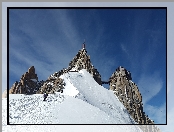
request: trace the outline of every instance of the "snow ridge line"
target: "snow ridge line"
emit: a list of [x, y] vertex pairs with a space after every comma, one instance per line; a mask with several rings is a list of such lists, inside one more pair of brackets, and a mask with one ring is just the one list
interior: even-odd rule
[[[77, 98], [87, 103], [96, 108], [97, 108], [105, 113], [109, 116], [109, 114], [101, 109], [102, 108], [99, 108], [88, 102], [86, 101], [88, 100], [84, 101], [83, 99], [78, 98], [78, 96], [74, 97]], [[67, 79], [68, 81], [69, 82], [75, 87], [68, 77], [67, 77], [65, 73], [64, 75]], [[79, 72], [78, 71], [78, 73], [79, 73]], [[69, 73], [68, 72], [68, 74], [69, 74]], [[85, 99], [85, 96], [84, 97]]]
[[[114, 116], [115, 116], [114, 112], [115, 110], [115, 112], [119, 110], [115, 108], [111, 105], [106, 102], [102, 103], [101, 100], [99, 103], [101, 104], [96, 106], [99, 106], [97, 107], [94, 105], [88, 102], [84, 96], [84, 95], [81, 94], [84, 92], [82, 91], [80, 92], [81, 88], [79, 89], [77, 90], [79, 91], [83, 98], [79, 98], [78, 94], [76, 97], [78, 97], [78, 99], [80, 99], [85, 102], [86, 102], [91, 105], [99, 109], [104, 112], [108, 115], [110, 114]], [[69, 76], [70, 78], [67, 77], [67, 75], [64, 74], [64, 75], [68, 81], [69, 82], [74, 86], [76, 87], [72, 81], [75, 81], [75, 84], [78, 86], [80, 86], [80, 82], [78, 81], [81, 81], [77, 79], [80, 77], [84, 77], [82, 75], [85, 73], [81, 72], [83, 73], [78, 72], [78, 76], [77, 74], [72, 74], [74, 73], [71, 74], [67, 73], [71, 76]], [[131, 123], [135, 124], [134, 120], [130, 117], [129, 116], [130, 122], [133, 122]], [[119, 113], [122, 114], [127, 113], [128, 115], [127, 111], [124, 111], [124, 109], [122, 110], [125, 112], [121, 113], [123, 112]], [[113, 109], [112, 111], [108, 113], [108, 112], [109, 109]], [[106, 109], [108, 109], [108, 110], [107, 110], [103, 109], [103, 105]], [[124, 120], [126, 119], [124, 118], [123, 118]], [[106, 106], [107, 105], [109, 106]]]

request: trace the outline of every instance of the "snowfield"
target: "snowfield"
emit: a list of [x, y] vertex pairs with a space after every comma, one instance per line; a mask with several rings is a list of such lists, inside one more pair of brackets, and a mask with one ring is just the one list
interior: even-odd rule
[[[65, 84], [65, 88], [62, 93], [57, 92], [57, 93], [48, 95], [47, 101], [43, 101], [43, 95], [39, 94], [31, 95], [26, 95], [20, 94], [16, 95], [14, 94], [10, 94], [9, 99], [9, 120], [10, 124], [131, 124], [136, 124], [132, 118], [128, 113], [126, 109], [118, 99], [113, 93], [113, 92], [99, 85], [86, 70], [82, 70], [78, 72], [70, 72], [63, 75], [60, 78], [64, 79]], [[41, 125], [35, 126], [24, 125], [20, 126], [19, 125], [7, 126], [6, 123], [6, 116], [7, 118], [6, 111], [6, 98], [3, 98], [3, 131], [7, 131], [7, 129], [12, 129], [11, 131], [19, 131], [23, 130], [28, 131], [59, 131], [60, 125], [56, 126], [57, 125], [46, 126], [44, 129]], [[88, 131], [97, 131], [110, 132], [114, 131], [135, 132], [141, 132], [141, 130], [138, 126], [134, 125], [117, 125], [113, 126], [109, 125], [107, 130], [102, 129], [102, 126], [99, 126], [92, 130], [87, 126], [81, 130]], [[77, 125], [76, 126], [76, 130], [79, 131], [78, 129]], [[74, 130], [68, 129], [72, 132]], [[65, 131], [63, 128], [60, 130]]]

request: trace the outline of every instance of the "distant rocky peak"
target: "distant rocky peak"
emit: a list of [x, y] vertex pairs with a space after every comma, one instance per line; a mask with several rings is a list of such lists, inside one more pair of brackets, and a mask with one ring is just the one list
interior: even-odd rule
[[86, 60], [90, 60], [89, 54], [88, 56], [87, 54], [87, 50], [83, 48], [84, 49], [79, 50], [79, 51], [75, 57], [73, 58], [76, 59], [81, 59], [82, 61]]
[[114, 93], [123, 104], [128, 111], [129, 113], [134, 119], [138, 124], [154, 124], [154, 122], [149, 118], [145, 114], [145, 112], [143, 112], [143, 108], [142, 97], [137, 85], [132, 81], [131, 73], [124, 68], [120, 66], [116, 70], [112, 75], [110, 78], [110, 90], [113, 90]]
[[87, 53], [87, 51], [84, 45], [83, 48], [80, 50], [78, 52], [75, 57], [74, 57], [72, 61], [70, 61], [69, 66], [67, 69], [68, 69], [68, 71], [74, 70], [74, 69], [78, 71], [82, 69], [85, 69], [92, 75], [96, 82], [100, 84], [100, 85], [102, 84], [101, 80], [101, 76], [99, 72], [97, 70], [92, 64], [90, 60], [90, 56]]
[[124, 77], [128, 80], [132, 80], [131, 74], [130, 71], [129, 71], [124, 68], [125, 67], [119, 66], [112, 75], [111, 78], [118, 77]]
[[34, 66], [32, 66], [28, 69], [28, 73], [31, 74], [35, 74], [35, 70]]
[[[86, 69], [93, 77], [96, 82], [101, 85], [102, 84], [101, 80], [101, 76], [97, 70], [92, 64], [90, 60], [90, 56], [88, 55], [87, 54], [87, 50], [85, 49], [85, 45], [83, 45], [83, 48], [79, 50], [75, 57], [70, 62], [68, 68], [63, 68], [63, 69], [59, 71], [54, 73], [48, 77], [48, 78], [45, 82], [43, 86], [41, 87], [37, 93], [44, 93], [42, 92], [47, 91], [49, 93], [53, 93], [59, 91], [63, 89], [63, 82], [59, 77], [65, 73], [72, 72], [77, 72], [81, 70], [82, 69]], [[48, 85], [51, 81], [52, 85]]]
[[87, 51], [84, 47], [83, 45], [83, 48], [80, 50], [78, 52], [71, 62], [69, 64], [70, 67], [78, 67], [78, 70], [81, 70], [83, 68], [88, 70], [88, 68], [92, 66], [90, 59], [90, 57], [91, 56], [87, 55]]
[[35, 70], [34, 66], [31, 66], [28, 70], [28, 72], [24, 73], [21, 77], [19, 82], [17, 81], [15, 82], [9, 91], [10, 94], [34, 94], [43, 83], [43, 82], [44, 81], [40, 82], [38, 80], [37, 74], [35, 74]]
[[32, 79], [34, 79], [38, 81], [38, 78], [36, 73], [35, 75], [35, 70], [34, 66], [32, 66], [28, 69], [28, 73], [27, 71], [26, 73], [22, 75], [21, 80], [27, 81], [26, 80], [28, 81]]

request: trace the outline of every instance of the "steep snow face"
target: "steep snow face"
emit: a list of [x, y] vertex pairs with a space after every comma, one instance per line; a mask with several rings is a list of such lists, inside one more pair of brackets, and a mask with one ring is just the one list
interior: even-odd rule
[[74, 86], [71, 82], [69, 76], [71, 75], [68, 73], [64, 75], [59, 76], [61, 77], [60, 78], [64, 79], [65, 85], [65, 89], [63, 91], [63, 95], [67, 95], [70, 96], [75, 97], [79, 92], [75, 86], [74, 88]]
[[[65, 74], [60, 77], [64, 79], [66, 84], [63, 93], [49, 94], [47, 101], [43, 101], [43, 95], [39, 94], [29, 95], [17, 94], [19, 95], [10, 94], [9, 111], [9, 120], [11, 124], [133, 124], [135, 123], [126, 110], [123, 105], [119, 101], [112, 91], [106, 89], [98, 84], [86, 70], [82, 70], [79, 72], [70, 72]], [[140, 132], [141, 130], [136, 126], [120, 126], [114, 130], [127, 131]]]
[[73, 84], [72, 89], [76, 88], [76, 91], [79, 91], [77, 95], [75, 97], [79, 99], [81, 99], [87, 103], [88, 103], [93, 106], [98, 108], [108, 114], [108, 116], [112, 117], [115, 119], [114, 122], [116, 124], [135, 124], [134, 120], [132, 118], [128, 113], [126, 109], [123, 105], [113, 93], [113, 91], [107, 89], [99, 85], [98, 84], [88, 72], [84, 69], [80, 70], [82, 71], [76, 72], [70, 72], [63, 75], [60, 78], [64, 79], [65, 83], [69, 85], [67, 85], [65, 86], [65, 90], [68, 89], [70, 89], [69, 84], [69, 82], [72, 86]]

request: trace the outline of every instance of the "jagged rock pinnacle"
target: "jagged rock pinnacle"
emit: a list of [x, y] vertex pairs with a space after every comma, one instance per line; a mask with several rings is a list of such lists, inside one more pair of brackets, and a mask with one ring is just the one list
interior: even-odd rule
[[136, 84], [133, 82], [132, 81], [131, 73], [124, 68], [120, 66], [116, 70], [112, 75], [110, 78], [110, 90], [113, 90], [115, 95], [119, 98], [120, 102], [124, 103], [123, 104], [127, 109], [129, 113], [134, 119], [137, 123], [142, 124], [154, 124], [154, 122], [147, 117], [143, 111], [142, 97]]
[[92, 64], [90, 60], [90, 56], [88, 55], [87, 54], [87, 50], [85, 48], [85, 44], [83, 44], [83, 48], [80, 50], [79, 51], [77, 54], [69, 64], [69, 71], [73, 69], [77, 70], [78, 71], [82, 69], [86, 69], [93, 77], [97, 83], [101, 85], [102, 84], [101, 80], [101, 76], [97, 70]]
[[38, 82], [38, 78], [36, 73], [35, 75], [35, 70], [34, 66], [31, 66], [25, 74], [23, 74], [19, 82], [17, 81], [15, 82], [9, 91], [10, 94], [32, 94], [36, 93], [36, 92], [42, 83], [40, 82]]

